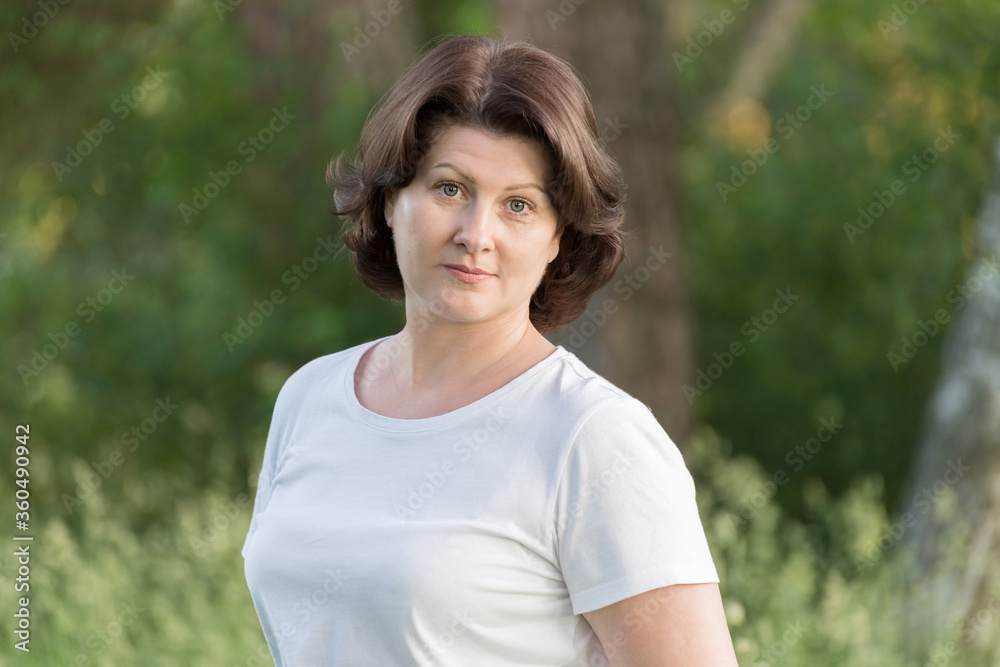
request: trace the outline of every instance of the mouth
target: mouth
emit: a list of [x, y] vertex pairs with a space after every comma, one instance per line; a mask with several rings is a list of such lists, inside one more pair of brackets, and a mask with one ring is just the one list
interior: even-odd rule
[[493, 275], [482, 269], [472, 268], [462, 265], [444, 265], [444, 267], [452, 276], [461, 281], [468, 284], [474, 284], [483, 282], [493, 277]]

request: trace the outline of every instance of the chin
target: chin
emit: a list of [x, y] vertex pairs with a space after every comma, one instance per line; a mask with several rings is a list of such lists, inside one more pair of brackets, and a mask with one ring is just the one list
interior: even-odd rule
[[487, 298], [483, 295], [473, 295], [463, 291], [457, 293], [452, 290], [445, 290], [422, 300], [423, 304], [429, 307], [433, 304], [438, 304], [434, 311], [438, 317], [457, 322], [473, 322], [482, 320], [492, 314], [492, 309], [485, 302]]
[[439, 312], [439, 317], [458, 323], [473, 323], [483, 321], [490, 318], [493, 314], [484, 309], [466, 308], [458, 308], [448, 307]]

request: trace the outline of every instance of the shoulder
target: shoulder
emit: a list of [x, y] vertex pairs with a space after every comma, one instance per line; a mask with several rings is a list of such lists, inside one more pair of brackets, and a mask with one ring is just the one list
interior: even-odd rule
[[592, 370], [574, 355], [567, 352], [561, 360], [559, 396], [556, 414], [564, 415], [564, 424], [569, 423], [567, 462], [584, 459], [608, 463], [623, 456], [648, 463], [654, 458], [659, 466], [664, 463], [677, 470], [686, 470], [682, 455], [676, 444], [659, 422], [649, 406]]
[[370, 341], [315, 358], [302, 365], [287, 378], [278, 394], [276, 409], [291, 404], [299, 404], [309, 396], [321, 395], [333, 382], [342, 381], [344, 373], [353, 366], [356, 356], [362, 353], [363, 349], [375, 342]]
[[653, 417], [648, 406], [589, 367], [571, 352], [562, 348], [561, 354], [554, 375], [561, 414], [579, 416], [581, 423], [590, 421], [595, 417], [617, 415], [644, 419]]

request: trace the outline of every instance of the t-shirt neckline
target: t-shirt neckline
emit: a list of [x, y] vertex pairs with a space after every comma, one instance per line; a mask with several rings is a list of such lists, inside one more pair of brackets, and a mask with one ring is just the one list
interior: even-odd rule
[[372, 426], [386, 431], [407, 432], [425, 431], [446, 427], [477, 412], [485, 409], [511, 392], [516, 390], [567, 355], [568, 351], [560, 345], [546, 357], [503, 386], [481, 398], [466, 405], [443, 414], [425, 418], [407, 419], [389, 417], [372, 411], [362, 405], [355, 394], [354, 377], [362, 357], [369, 349], [392, 336], [384, 336], [366, 344], [358, 346], [348, 365], [344, 380], [345, 399], [350, 411], [359, 419]]

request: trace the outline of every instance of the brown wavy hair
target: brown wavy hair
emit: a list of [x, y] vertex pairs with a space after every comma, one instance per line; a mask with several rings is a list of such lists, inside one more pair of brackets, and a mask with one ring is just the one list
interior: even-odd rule
[[328, 164], [326, 183], [334, 189], [335, 215], [344, 217], [343, 238], [354, 269], [363, 284], [385, 299], [401, 302], [405, 297], [391, 233], [384, 216], [385, 202], [412, 181], [420, 163], [444, 128], [456, 125], [478, 129], [501, 138], [514, 137], [539, 142], [549, 161], [551, 179], [544, 185], [563, 232], [557, 257], [550, 263], [530, 302], [529, 319], [539, 332], [552, 332], [570, 323], [584, 312], [592, 294], [612, 278], [625, 253], [623, 234], [625, 188], [620, 167], [610, 155], [600, 135], [588, 93], [569, 63], [528, 43], [499, 41], [477, 35], [464, 35], [446, 40], [429, 51], [387, 92], [361, 132], [357, 160], [347, 160], [342, 153]]

